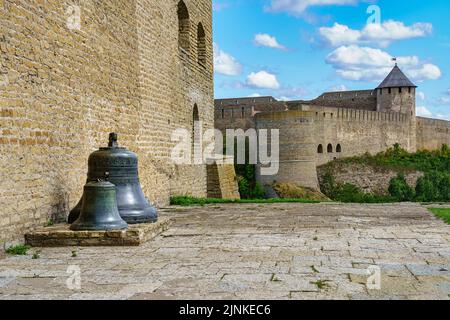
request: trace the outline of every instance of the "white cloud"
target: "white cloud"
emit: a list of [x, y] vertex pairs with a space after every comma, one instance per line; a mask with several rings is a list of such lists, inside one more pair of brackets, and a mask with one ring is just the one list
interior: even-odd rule
[[249, 97], [254, 98], [261, 97], [261, 94], [257, 93], [254, 93], [248, 96]]
[[295, 16], [301, 16], [305, 12], [308, 7], [315, 6], [338, 5], [353, 5], [358, 3], [358, 0], [271, 0], [270, 5], [266, 7], [266, 11], [273, 12], [285, 12], [291, 14]]
[[437, 114], [436, 117], [439, 119], [446, 120], [450, 121], [450, 115]]
[[229, 7], [230, 5], [229, 3], [221, 2], [216, 2], [216, 0], [213, 4], [213, 10], [217, 12], [221, 11]]
[[448, 97], [442, 97], [439, 99], [439, 103], [442, 104], [446, 105], [450, 105], [450, 98]]
[[447, 91], [447, 94], [450, 94], [450, 87]]
[[343, 85], [336, 85], [338, 86], [331, 87], [330, 90], [332, 92], [338, 92], [349, 91], [349, 88], [347, 86]]
[[265, 71], [260, 71], [256, 73], [252, 72], [247, 78], [247, 85], [251, 87], [267, 89], [279, 89], [280, 85], [278, 81], [276, 76], [272, 74]]
[[280, 44], [274, 36], [271, 36], [267, 34], [256, 34], [254, 38], [254, 41], [255, 45], [278, 49], [281, 50], [286, 50], [286, 47]]
[[319, 33], [322, 38], [323, 39], [332, 46], [338, 46], [346, 44], [351, 44], [356, 43], [360, 40], [361, 36], [361, 32], [357, 30], [351, 30], [348, 26], [339, 24], [340, 23], [335, 23], [333, 27], [323, 27], [319, 28]]
[[298, 100], [304, 97], [307, 93], [305, 89], [301, 87], [286, 86], [281, 88], [274, 94], [278, 96], [277, 100], [285, 101]]
[[417, 92], [416, 94], [418, 98], [422, 101], [425, 101], [426, 99], [426, 97], [424, 93], [422, 92]]
[[215, 72], [225, 75], [231, 76], [235, 76], [240, 74], [242, 70], [242, 66], [234, 57], [223, 51], [219, 47], [215, 42], [213, 46], [214, 50], [214, 64]]
[[432, 112], [427, 109], [427, 108], [423, 106], [420, 106], [416, 108], [417, 116], [424, 117], [432, 117]]
[[[344, 79], [356, 81], [380, 81], [384, 79], [393, 67], [392, 56], [383, 50], [366, 47], [360, 47], [355, 44], [350, 46], [342, 46], [336, 49], [326, 57], [326, 63], [331, 64], [336, 71], [337, 75]], [[421, 62], [417, 56], [402, 56], [397, 58], [397, 62], [406, 74], [414, 81], [435, 80], [441, 78], [441, 72], [438, 66]]]
[[440, 69], [436, 65], [428, 64], [423, 64], [420, 68], [414, 69], [410, 69], [406, 71], [413, 79], [417, 79], [418, 81], [425, 80], [436, 80], [440, 78], [442, 74]]
[[345, 25], [343, 25], [336, 23], [331, 27], [323, 27], [319, 28], [319, 35], [329, 44], [336, 47], [342, 45], [375, 43], [383, 47], [388, 46], [391, 42], [401, 40], [428, 36], [432, 32], [433, 28], [432, 24], [428, 23], [417, 23], [410, 26], [406, 26], [401, 22], [390, 20], [379, 24], [381, 23], [372, 23], [368, 24], [361, 30], [354, 30]]

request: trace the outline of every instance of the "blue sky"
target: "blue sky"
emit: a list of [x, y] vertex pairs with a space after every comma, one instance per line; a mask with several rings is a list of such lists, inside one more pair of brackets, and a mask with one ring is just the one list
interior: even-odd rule
[[272, 95], [277, 98], [286, 100], [314, 98], [325, 91], [368, 89], [376, 87], [393, 66], [392, 57], [397, 57], [399, 65], [419, 87], [417, 101], [419, 115], [450, 119], [450, 20], [448, 16], [450, 5], [448, 0], [425, 1], [421, 0], [265, 0], [214, 0], [215, 84], [215, 98], [240, 97], [262, 95]]

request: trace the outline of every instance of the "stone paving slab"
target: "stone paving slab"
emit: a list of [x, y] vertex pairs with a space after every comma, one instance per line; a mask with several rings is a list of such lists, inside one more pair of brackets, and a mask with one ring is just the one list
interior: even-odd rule
[[[172, 208], [163, 210], [163, 216], [172, 219], [172, 227], [141, 247], [89, 247], [41, 248], [39, 259], [32, 260], [33, 248], [27, 256], [8, 256], [0, 261], [0, 299], [257, 299], [418, 299], [450, 299], [450, 227], [434, 217], [423, 207], [417, 204], [364, 205], [344, 204], [275, 204], [271, 205], [249, 204], [241, 205], [227, 204], [189, 208]], [[380, 287], [375, 289], [367, 286], [374, 265], [380, 269]], [[74, 249], [78, 255], [72, 257]]]

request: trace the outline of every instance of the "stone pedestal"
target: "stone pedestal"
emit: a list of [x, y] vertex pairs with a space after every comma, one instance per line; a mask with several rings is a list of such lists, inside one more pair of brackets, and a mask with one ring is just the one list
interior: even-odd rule
[[130, 225], [128, 230], [110, 231], [71, 231], [69, 224], [64, 224], [38, 229], [25, 235], [26, 244], [35, 247], [49, 247], [82, 246], [139, 246], [155, 237], [168, 229], [171, 222], [169, 218], [162, 217], [157, 223], [149, 224]]

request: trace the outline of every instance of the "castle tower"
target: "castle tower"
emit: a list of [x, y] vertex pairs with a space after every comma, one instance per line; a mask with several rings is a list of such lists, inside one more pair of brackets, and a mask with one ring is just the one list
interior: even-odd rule
[[405, 114], [415, 117], [416, 111], [416, 90], [417, 86], [412, 83], [396, 64], [393, 69], [382, 83], [377, 88], [377, 111], [382, 112], [393, 112]]

